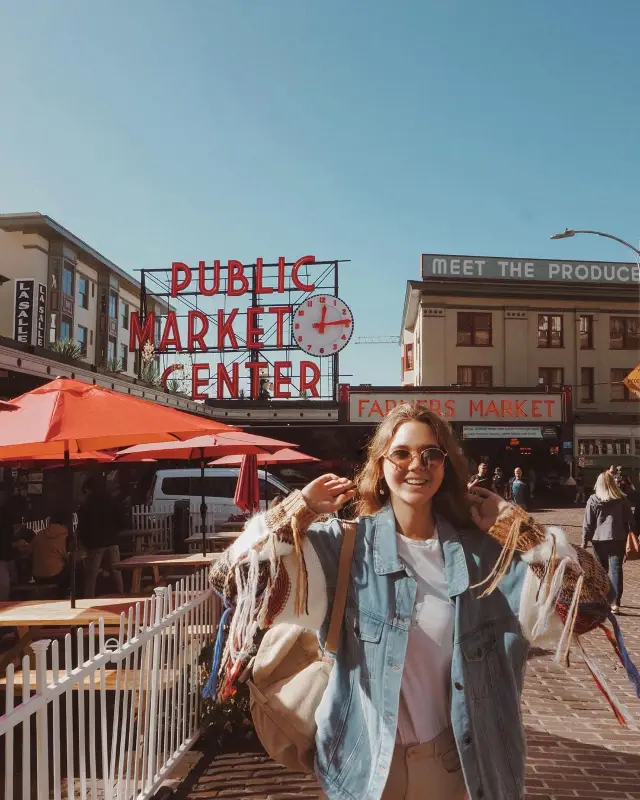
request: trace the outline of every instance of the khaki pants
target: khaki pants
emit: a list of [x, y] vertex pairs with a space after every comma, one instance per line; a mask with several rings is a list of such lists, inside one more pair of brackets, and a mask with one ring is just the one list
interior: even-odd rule
[[[452, 730], [448, 728], [430, 742], [407, 747], [396, 744], [387, 782], [381, 800], [463, 800], [467, 798], [466, 789], [458, 754]], [[328, 797], [321, 793], [320, 798]]]
[[456, 745], [452, 730], [448, 728], [432, 741], [418, 745], [405, 747], [397, 743], [395, 747], [388, 780], [381, 800], [463, 800], [466, 796], [466, 790]]

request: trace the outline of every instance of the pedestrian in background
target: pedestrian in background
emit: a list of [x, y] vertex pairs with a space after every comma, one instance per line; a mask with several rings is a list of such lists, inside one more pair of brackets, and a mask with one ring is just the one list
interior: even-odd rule
[[623, 564], [625, 555], [627, 538], [630, 531], [637, 532], [631, 506], [609, 471], [600, 474], [594, 488], [594, 494], [590, 497], [585, 509], [582, 534], [582, 546], [586, 547], [592, 541], [594, 550], [604, 569], [608, 571], [615, 595], [611, 610], [619, 614], [623, 592]]
[[32, 566], [33, 577], [36, 584], [56, 584], [61, 598], [67, 595], [69, 584], [68, 531], [64, 514], [57, 513], [52, 515], [48, 526], [37, 533], [31, 545], [33, 559]]
[[489, 477], [488, 465], [486, 461], [482, 461], [478, 467], [477, 473], [471, 477], [468, 483], [468, 489], [473, 487], [491, 490], [492, 480], [490, 476]]
[[491, 490], [496, 494], [503, 498], [505, 497], [506, 483], [501, 467], [496, 467], [494, 473], [492, 480], [492, 485]]
[[102, 568], [106, 569], [117, 594], [124, 594], [122, 573], [114, 567], [120, 561], [119, 534], [126, 526], [126, 519], [123, 506], [107, 489], [103, 479], [89, 478], [83, 487], [86, 494], [85, 499], [78, 513], [78, 535], [87, 551], [84, 566], [84, 589], [85, 597], [95, 596], [97, 578]]
[[582, 468], [578, 468], [577, 470], [575, 479], [576, 483], [576, 497], [574, 502], [577, 504], [580, 503], [585, 503], [585, 491], [584, 472]]
[[518, 467], [514, 471], [514, 475], [510, 482], [510, 494], [513, 502], [517, 505], [526, 510], [529, 510], [530, 500], [530, 492], [529, 483], [524, 479], [522, 469]]

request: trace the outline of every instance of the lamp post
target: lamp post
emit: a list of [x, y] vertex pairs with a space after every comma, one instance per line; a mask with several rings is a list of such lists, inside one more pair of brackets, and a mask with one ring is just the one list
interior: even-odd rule
[[628, 242], [614, 235], [608, 233], [592, 230], [579, 230], [565, 229], [565, 232], [553, 234], [550, 239], [555, 240], [569, 238], [573, 237], [577, 234], [590, 234], [599, 236], [613, 240], [625, 246], [635, 253], [637, 258], [640, 258], [640, 250]]

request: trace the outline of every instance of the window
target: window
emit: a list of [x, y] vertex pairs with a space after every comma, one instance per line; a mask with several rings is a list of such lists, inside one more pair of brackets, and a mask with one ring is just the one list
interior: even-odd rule
[[116, 320], [118, 316], [117, 311], [117, 296], [113, 293], [109, 293], [109, 317]]
[[[165, 477], [162, 481], [161, 491], [163, 496], [187, 496], [202, 497], [202, 478], [198, 475], [193, 477], [185, 476]], [[204, 481], [204, 497], [214, 497], [232, 499], [234, 498], [237, 480], [232, 477], [213, 477], [205, 476]]]
[[594, 385], [595, 387], [594, 371], [594, 367], [581, 367], [580, 394], [580, 402], [585, 403], [594, 403]]
[[77, 342], [81, 349], [83, 357], [87, 355], [87, 350], [88, 330], [85, 326], [78, 325], [76, 338]]
[[538, 347], [543, 348], [563, 348], [563, 317], [560, 315], [538, 315]]
[[60, 326], [60, 340], [67, 341], [71, 340], [71, 322], [65, 319], [61, 319]]
[[413, 343], [405, 344], [405, 363], [404, 365], [405, 371], [412, 371], [414, 368], [414, 358]]
[[89, 305], [89, 283], [88, 279], [82, 276], [78, 276], [78, 302], [81, 307], [87, 309]]
[[616, 402], [627, 402], [636, 399], [635, 395], [627, 389], [623, 382], [624, 378], [631, 372], [631, 368], [626, 368], [622, 369], [611, 369], [610, 375], [611, 389], [610, 400]]
[[109, 362], [115, 361], [116, 357], [116, 344], [113, 340], [109, 339], [108, 343], [107, 358]]
[[578, 442], [578, 453], [580, 456], [591, 455], [631, 455], [631, 443], [630, 439], [580, 439]]
[[120, 344], [120, 353], [121, 371], [127, 371], [128, 351], [128, 347], [124, 344]]
[[550, 388], [557, 389], [562, 389], [564, 382], [564, 368], [539, 368], [539, 377], [542, 383]]
[[640, 318], [628, 317], [612, 317], [610, 319], [610, 349], [623, 350], [640, 350]]
[[121, 301], [121, 327], [125, 329], [129, 329], [129, 305], [126, 303]]
[[488, 313], [457, 312], [457, 346], [491, 346], [492, 342], [492, 315]]
[[62, 279], [62, 286], [63, 294], [73, 298], [73, 279], [74, 275], [73, 268], [66, 265], [63, 266]]
[[457, 371], [457, 384], [466, 387], [489, 388], [492, 386], [492, 367], [488, 366], [458, 366]]
[[593, 315], [581, 315], [579, 319], [580, 350], [588, 350], [593, 349]]

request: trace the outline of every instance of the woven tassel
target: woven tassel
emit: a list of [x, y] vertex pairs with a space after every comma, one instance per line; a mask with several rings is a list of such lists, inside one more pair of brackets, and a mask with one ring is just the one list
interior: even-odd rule
[[293, 516], [291, 525], [292, 529], [294, 551], [297, 563], [296, 570], [296, 588], [294, 600], [294, 611], [296, 615], [301, 615], [308, 612], [308, 577], [305, 559], [302, 548], [302, 538], [297, 519]]
[[618, 700], [609, 686], [598, 666], [587, 654], [580, 638], [576, 637], [578, 646], [582, 653], [584, 661], [591, 674], [594, 681], [611, 707], [620, 724], [626, 727], [627, 726], [634, 723], [634, 719], [630, 714], [627, 708]]
[[564, 576], [568, 565], [572, 563], [570, 558], [564, 558], [557, 567], [553, 575], [545, 601], [540, 608], [536, 621], [531, 634], [533, 640], [545, 634], [547, 630], [549, 618], [555, 612], [555, 604], [559, 596], [563, 586]]
[[490, 595], [496, 588], [508, 570], [514, 557], [520, 532], [521, 521], [520, 517], [516, 516], [511, 525], [508, 535], [493, 569], [486, 579], [470, 588], [479, 588], [486, 584], [489, 584], [480, 596], [481, 598]]
[[567, 667], [570, 665], [568, 660], [570, 647], [579, 609], [580, 598], [584, 582], [584, 576], [580, 575], [577, 580], [573, 595], [571, 604], [568, 610], [563, 631], [556, 650], [555, 661], [562, 664]]
[[[547, 599], [555, 569], [555, 562], [557, 554], [557, 542], [556, 538], [553, 534], [549, 534], [552, 540], [552, 547], [551, 554], [547, 562], [546, 568], [536, 596], [536, 602], [541, 598], [543, 603]], [[542, 592], [542, 598], [540, 596]]]
[[206, 684], [202, 691], [202, 697], [207, 698], [214, 697], [216, 692], [217, 675], [220, 665], [222, 653], [222, 647], [224, 636], [224, 629], [228, 617], [233, 610], [229, 605], [225, 610], [219, 622], [217, 634], [213, 652], [212, 665], [210, 675]]

